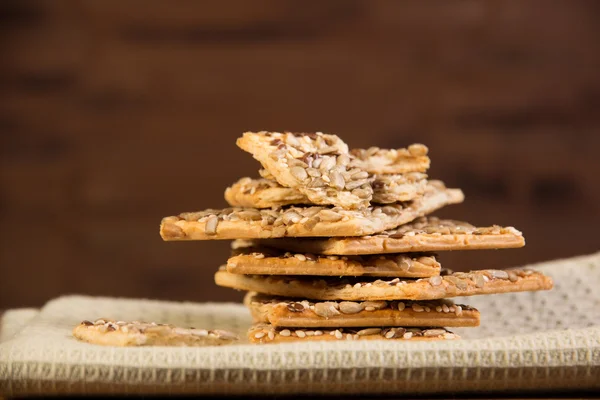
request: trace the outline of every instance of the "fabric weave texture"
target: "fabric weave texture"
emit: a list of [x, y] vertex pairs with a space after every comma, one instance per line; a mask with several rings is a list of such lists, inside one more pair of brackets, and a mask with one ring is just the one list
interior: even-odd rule
[[50, 301], [40, 310], [16, 310], [5, 312], [0, 333], [0, 394], [16, 396], [31, 394], [168, 393], [199, 394], [380, 393], [439, 393], [446, 392], [573, 389], [593, 389], [600, 387], [600, 255], [596, 254], [541, 263], [530, 266], [552, 276], [556, 287], [550, 292], [519, 293], [455, 298], [459, 302], [477, 307], [482, 313], [481, 327], [456, 329], [463, 340], [434, 342], [372, 341], [307, 342], [265, 345], [242, 344], [219, 347], [190, 348], [176, 347], [146, 347], [128, 348], [106, 347], [79, 342], [71, 336], [71, 329], [82, 320], [101, 318], [153, 321], [189, 327], [233, 330], [243, 338], [251, 322], [247, 309], [240, 304], [224, 303], [186, 303], [79, 296], [66, 296]]

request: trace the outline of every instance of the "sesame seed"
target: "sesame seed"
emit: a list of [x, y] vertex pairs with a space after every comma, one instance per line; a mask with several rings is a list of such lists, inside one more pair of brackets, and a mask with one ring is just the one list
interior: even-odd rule
[[399, 311], [403, 311], [404, 310], [406, 306], [404, 302], [399, 302], [398, 305], [398, 309]]
[[413, 333], [411, 332], [406, 332], [403, 336], [404, 339], [411, 339], [413, 335]]
[[337, 339], [342, 339], [343, 337], [343, 335], [341, 331], [337, 330], [336, 331], [335, 329], [334, 334]]
[[257, 332], [254, 336], [256, 337], [254, 338], [260, 339], [264, 337], [265, 336], [265, 332]]
[[291, 335], [291, 331], [287, 329], [285, 329], [281, 331], [278, 333], [282, 336], [287, 337]]
[[296, 330], [295, 332], [298, 337], [302, 338], [306, 337], [306, 335], [304, 331], [300, 330]]
[[295, 254], [294, 257], [301, 261], [306, 261], [306, 256], [302, 254]]

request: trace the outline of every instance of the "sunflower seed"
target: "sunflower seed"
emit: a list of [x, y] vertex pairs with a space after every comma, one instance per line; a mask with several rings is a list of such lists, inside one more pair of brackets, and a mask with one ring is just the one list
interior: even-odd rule
[[408, 146], [408, 150], [411, 155], [416, 157], [420, 156], [424, 156], [428, 153], [428, 149], [425, 145], [419, 144], [410, 144], [412, 145]]
[[347, 314], [354, 314], [359, 312], [363, 310], [363, 305], [359, 303], [355, 302], [348, 301], [344, 301], [339, 303], [339, 309], [342, 313]]
[[304, 227], [309, 230], [312, 230], [316, 225], [316, 224], [320, 222], [320, 220], [319, 216], [314, 216], [304, 223]]
[[504, 279], [509, 279], [509, 276], [507, 272], [502, 270], [491, 270], [490, 272], [493, 278]]
[[336, 303], [332, 302], [323, 302], [319, 303], [316, 303], [315, 306], [314, 313], [322, 317], [327, 318], [337, 315], [341, 314], [340, 313], [336, 308]]
[[429, 282], [431, 285], [432, 286], [438, 286], [442, 284], [442, 277], [438, 275], [439, 276], [433, 276], [429, 278]]
[[381, 330], [380, 328], [365, 328], [367, 329], [363, 329], [357, 332], [357, 335], [362, 336], [369, 335], [378, 334], [382, 331]]
[[335, 222], [341, 220], [344, 216], [334, 211], [328, 209], [324, 209], [320, 211], [318, 215], [319, 215], [320, 220], [330, 222]]
[[321, 162], [319, 166], [319, 169], [324, 172], [328, 172], [330, 170], [335, 166], [336, 162], [335, 158], [331, 157], [323, 157]]
[[308, 178], [308, 174], [304, 168], [297, 166], [295, 166], [290, 168], [290, 173], [297, 179], [302, 182], [306, 180]]
[[[370, 311], [376, 310], [383, 309], [387, 307], [387, 302], [385, 301], [366, 301], [361, 304], [365, 307], [365, 310]], [[368, 310], [368, 308], [370, 308], [373, 310]]]
[[332, 186], [339, 190], [343, 190], [345, 186], [345, 181], [342, 175], [337, 171], [333, 171], [329, 176], [331, 181], [329, 186]]
[[345, 154], [342, 154], [337, 157], [337, 161], [336, 159], [338, 165], [345, 166], [349, 164], [350, 160], [349, 156]]
[[447, 332], [443, 329], [428, 329], [423, 332], [423, 336], [428, 337], [435, 337], [445, 335], [443, 334]]
[[243, 220], [250, 220], [254, 221], [263, 219], [262, 218], [262, 216], [260, 212], [256, 210], [244, 210], [246, 211], [241, 211], [236, 214], [238, 216]]
[[205, 233], [208, 235], [213, 235], [217, 233], [217, 227], [219, 220], [219, 219], [216, 215], [212, 215], [210, 216], [209, 216], [205, 224]]
[[362, 199], [367, 199], [372, 195], [372, 191], [371, 191], [364, 189], [357, 189], [359, 188], [352, 190], [352, 194]]
[[413, 303], [412, 306], [412, 310], [416, 312], [423, 312], [425, 310], [424, 307], [416, 303]]
[[476, 287], [480, 288], [484, 287], [485, 283], [484, 279], [483, 279], [482, 275], [476, 274], [473, 278], [473, 279], [475, 282]]
[[315, 168], [308, 168], [306, 171], [308, 175], [314, 178], [317, 178], [321, 176], [321, 174], [319, 170]]
[[285, 225], [289, 225], [293, 223], [298, 223], [302, 219], [301, 215], [294, 211], [287, 211], [282, 215], [281, 220]]
[[294, 257], [299, 260], [302, 261], [306, 261], [306, 256], [302, 254], [295, 254]]

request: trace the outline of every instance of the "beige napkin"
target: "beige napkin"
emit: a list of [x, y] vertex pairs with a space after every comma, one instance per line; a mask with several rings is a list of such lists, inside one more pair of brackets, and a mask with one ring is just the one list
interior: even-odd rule
[[107, 318], [164, 322], [178, 325], [233, 330], [243, 336], [251, 321], [246, 309], [242, 305], [226, 303], [197, 304], [73, 296], [61, 297], [50, 302], [17, 333], [0, 343], [0, 394], [19, 395], [42, 393], [222, 393], [226, 394], [305, 393], [422, 393], [472, 391], [579, 389], [600, 388], [600, 253], [593, 255], [532, 265], [555, 278], [555, 290], [548, 292], [479, 296], [457, 300], [478, 307], [482, 314], [482, 327], [458, 330], [464, 340], [427, 343], [392, 341], [374, 341], [304, 342], [297, 344], [263, 345], [242, 344], [222, 347], [193, 348], [167, 347], [122, 348], [97, 346], [76, 341], [71, 335], [71, 329], [83, 319]]
[[39, 312], [39, 310], [34, 308], [20, 308], [6, 311], [0, 315], [0, 343], [11, 338], [29, 323]]

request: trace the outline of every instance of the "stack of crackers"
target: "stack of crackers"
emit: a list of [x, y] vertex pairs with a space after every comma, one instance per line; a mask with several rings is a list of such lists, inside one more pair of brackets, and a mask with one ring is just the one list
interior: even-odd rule
[[463, 202], [462, 190], [447, 188], [441, 181], [429, 180], [426, 174], [430, 164], [427, 147], [416, 143], [405, 149], [350, 149], [338, 136], [320, 133], [307, 134], [267, 132], [247, 132], [237, 140], [237, 145], [261, 163], [260, 178], [242, 178], [226, 190], [225, 197], [232, 208], [185, 213], [163, 219], [160, 232], [164, 240], [197, 240], [234, 239], [231, 256], [215, 275], [217, 285], [247, 291], [245, 302], [256, 322], [247, 333], [251, 342], [268, 343], [302, 340], [445, 340], [459, 337], [446, 328], [479, 326], [479, 311], [467, 305], [452, 303], [450, 297], [551, 289], [552, 280], [538, 272], [523, 269], [452, 272], [442, 268], [435, 252], [451, 250], [515, 248], [525, 245], [522, 233], [512, 227], [477, 227], [465, 222], [439, 219], [428, 215], [444, 206]]

